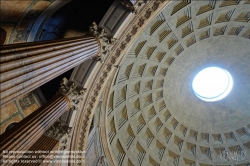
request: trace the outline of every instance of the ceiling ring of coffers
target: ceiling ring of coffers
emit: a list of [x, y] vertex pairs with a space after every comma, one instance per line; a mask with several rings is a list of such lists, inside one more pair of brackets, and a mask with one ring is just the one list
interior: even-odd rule
[[[203, 39], [205, 39], [214, 38], [218, 37], [218, 35], [223, 35], [225, 34], [238, 36], [244, 37], [244, 40], [242, 37], [242, 40], [249, 42], [249, 34], [250, 36], [249, 27], [249, 12], [244, 13], [244, 10], [241, 14], [241, 12], [236, 13], [236, 15], [232, 21], [231, 23], [230, 19], [227, 21], [224, 20], [226, 23], [226, 28], [224, 23], [223, 23], [223, 19], [229, 19], [226, 17], [232, 17], [234, 10], [232, 6], [230, 5], [238, 5], [236, 4], [231, 4], [227, 7], [223, 8], [225, 4], [226, 3], [223, 4], [224, 1], [220, 3], [220, 4], [224, 10], [218, 11], [222, 13], [217, 14], [218, 18], [216, 17], [214, 18], [214, 22], [217, 21], [217, 25], [215, 26], [210, 24], [206, 26], [203, 26], [207, 24], [205, 23], [201, 23], [197, 25], [199, 30], [197, 34], [196, 35], [199, 39], [196, 40], [201, 41], [207, 41]], [[197, 141], [186, 140], [186, 139], [181, 136], [182, 133], [177, 134], [174, 130], [173, 134], [178, 137], [178, 139], [186, 141], [191, 144], [196, 145], [196, 144], [203, 150], [200, 150], [211, 154], [211, 151], [207, 149], [203, 149], [202, 148], [212, 147], [214, 146], [209, 143], [203, 142], [197, 143]], [[180, 47], [176, 47], [178, 44], [178, 42], [175, 43], [173, 42], [175, 38], [174, 37], [172, 41], [166, 40], [165, 42], [169, 41], [168, 47], [171, 47], [174, 55], [172, 60], [171, 57], [169, 60], [165, 59], [163, 60], [167, 60], [170, 64], [174, 62], [175, 58], [177, 59], [178, 55], [184, 50]], [[241, 141], [241, 137], [240, 139], [239, 136], [236, 136], [238, 141], [237, 141], [233, 143], [230, 142], [229, 150], [230, 150], [231, 146], [233, 150], [235, 147], [237, 150], [238, 146], [236, 145], [241, 145], [239, 148], [243, 148], [243, 144], [247, 143], [249, 149], [249, 138], [246, 140]], [[183, 31], [184, 36], [182, 37], [186, 39], [186, 40], [190, 38], [190, 42], [185, 43], [183, 43], [189, 45], [184, 47], [182, 42], [181, 44], [184, 48], [183, 49], [184, 49], [194, 44], [194, 41], [192, 41], [192, 34], [189, 34], [185, 35], [185, 33], [188, 33], [188, 29], [191, 29], [188, 26], [187, 31]], [[219, 143], [221, 138], [217, 137], [221, 133], [210, 133], [210, 138], [208, 139], [215, 139], [215, 136], [217, 140]], [[115, 141], [114, 140], [115, 143], [113, 147], [115, 146], [126, 149], [122, 141], [118, 141], [117, 146]], [[149, 160], [147, 160], [151, 163], [157, 164], [158, 160], [157, 161], [155, 157], [149, 156]], [[121, 82], [123, 82], [122, 78], [121, 74], [120, 73], [117, 77], [116, 83], [114, 86], [118, 87], [119, 82], [119, 78], [121, 78]], [[215, 145], [215, 148], [217, 150], [220, 148], [224, 148], [226, 146], [225, 145], [222, 146], [220, 142], [219, 144]], [[199, 161], [202, 163], [212, 164], [216, 161], [210, 161], [205, 159], [205, 161]], [[238, 20], [245, 19], [244, 23], [235, 23], [234, 25], [233, 21], [235, 20], [240, 21]], [[206, 133], [200, 133], [200, 137], [204, 137], [205, 142], [207, 138]], [[238, 133], [243, 132], [239, 129], [234, 131], [233, 130], [233, 135], [235, 135]], [[129, 63], [126, 64], [131, 73], [130, 76], [134, 73], [131, 70], [132, 67], [129, 66]], [[185, 24], [181, 25], [177, 24], [175, 25], [184, 29], [186, 25]], [[224, 137], [230, 136], [231, 138], [235, 137], [230, 135], [232, 134], [229, 132], [230, 133], [226, 133]], [[116, 124], [118, 129], [119, 118], [118, 121], [117, 119], [116, 121], [114, 117], [114, 121]], [[250, 125], [246, 124], [245, 128], [249, 131], [250, 127]], [[245, 28], [249, 28], [244, 30], [242, 32], [242, 24], [244, 24]], [[118, 107], [120, 102], [126, 102], [119, 99], [117, 103], [118, 103]], [[140, 145], [140, 140], [138, 145], [139, 149], [144, 145]], [[184, 155], [185, 156], [181, 155], [182, 158], [190, 159]], [[120, 86], [120, 90], [122, 91], [124, 86]], [[195, 159], [191, 157], [191, 161], [195, 161], [197, 159]], [[135, 129], [131, 130], [134, 131], [134, 132], [136, 136], [136, 131]], [[109, 116], [111, 117], [110, 120], [111, 118], [117, 115], [114, 114], [114, 116]], [[213, 11], [208, 12], [210, 15]], [[142, 66], [143, 70], [146, 66]], [[129, 91], [127, 91], [127, 95], [129, 95]], [[109, 125], [110, 121], [108, 121], [107, 125]], [[113, 154], [117, 154], [119, 153], [113, 152]], [[130, 163], [134, 162], [128, 161], [126, 162]], [[207, 20], [211, 19], [208, 16]], [[179, 49], [174, 50], [175, 47]], [[143, 41], [141, 45], [144, 45]], [[248, 132], [246, 131], [242, 131], [246, 133]], [[175, 152], [173, 153], [178, 154], [180, 152], [176, 153]], [[137, 46], [138, 42], [135, 46], [136, 47]], [[126, 91], [126, 88], [123, 89]], [[185, 162], [189, 162], [190, 161], [185, 161]], [[125, 77], [125, 81], [126, 83], [126, 79]], [[249, 133], [245, 135], [247, 136]], [[228, 148], [227, 144], [226, 148]], [[174, 156], [174, 154], [170, 155]], [[129, 160], [126, 158], [125, 156], [126, 160]], [[118, 163], [122, 163], [120, 162], [118, 161]], [[243, 1], [240, 2], [243, 3]], [[185, 8], [182, 9], [185, 10]], [[138, 119], [140, 119], [139, 116]], [[207, 155], [206, 158], [208, 158]], [[241, 16], [244, 15], [243, 17]], [[174, 43], [173, 45], [171, 44]], [[139, 46], [142, 47], [144, 46]], [[144, 113], [143, 116], [144, 118]], [[128, 120], [129, 122], [129, 117]], [[122, 125], [122, 120], [121, 123]], [[244, 133], [243, 136], [244, 138]]]
[[88, 89], [86, 93], [86, 99], [83, 103], [82, 111], [79, 116], [82, 118], [77, 121], [75, 131], [73, 136], [71, 150], [83, 150], [86, 148], [86, 144], [88, 136], [88, 132], [90, 125], [98, 100], [106, 82], [108, 77], [111, 72], [114, 65], [118, 61], [123, 58], [125, 52], [135, 39], [135, 36], [142, 30], [146, 23], [152, 19], [155, 14], [159, 12], [165, 5], [169, 3], [168, 1], [160, 0], [154, 1], [149, 1], [142, 9], [138, 14], [134, 16], [134, 18], [131, 22], [123, 33], [121, 37], [118, 38], [105, 62], [98, 67], [97, 76], [94, 78], [93, 83]]

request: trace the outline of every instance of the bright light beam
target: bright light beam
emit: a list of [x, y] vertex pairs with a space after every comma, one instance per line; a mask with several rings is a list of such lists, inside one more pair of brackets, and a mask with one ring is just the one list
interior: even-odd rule
[[209, 67], [200, 71], [194, 78], [192, 83], [192, 87], [195, 95], [202, 100], [208, 102], [212, 102], [220, 100], [224, 98], [229, 94], [232, 89], [233, 85], [233, 81], [232, 77], [229, 72], [224, 69], [217, 67]]

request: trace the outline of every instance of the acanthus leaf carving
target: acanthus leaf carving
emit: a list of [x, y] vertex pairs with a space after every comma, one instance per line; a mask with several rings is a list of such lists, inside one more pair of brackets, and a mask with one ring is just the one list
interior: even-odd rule
[[58, 121], [56, 122], [43, 134], [51, 138], [55, 139], [59, 141], [59, 150], [63, 150], [67, 149], [68, 146], [71, 138], [71, 133], [72, 129], [71, 128], [67, 126], [62, 124], [62, 123]]
[[82, 88], [78, 88], [76, 83], [68, 81], [66, 78], [63, 78], [60, 84], [59, 93], [65, 95], [70, 101], [70, 109], [75, 110], [80, 110], [80, 104], [83, 100], [84, 93], [86, 92], [86, 89]]
[[108, 55], [109, 54], [110, 54], [111, 47], [115, 42], [117, 39], [114, 38], [109, 36], [108, 35], [107, 31], [103, 29], [99, 28], [95, 22], [91, 22], [93, 23], [89, 26], [89, 33], [94, 36], [98, 38], [100, 42], [101, 46], [100, 54], [95, 58], [95, 60], [100, 61], [103, 63], [105, 59]]

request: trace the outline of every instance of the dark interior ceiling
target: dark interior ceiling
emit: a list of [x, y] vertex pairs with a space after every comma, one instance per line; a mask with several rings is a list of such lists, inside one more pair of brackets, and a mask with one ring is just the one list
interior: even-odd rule
[[[69, 29], [78, 32], [88, 32], [89, 26], [94, 20], [98, 25], [102, 19], [107, 11], [114, 1], [114, 0], [73, 0], [67, 4], [56, 12], [46, 23], [43, 28], [43, 30], [39, 38], [39, 41], [46, 40], [50, 40], [63, 38], [65, 33]], [[54, 96], [58, 90], [61, 81], [64, 76], [69, 79], [73, 69], [65, 73], [50, 81], [42, 86], [41, 85], [41, 90], [46, 100], [50, 100]]]

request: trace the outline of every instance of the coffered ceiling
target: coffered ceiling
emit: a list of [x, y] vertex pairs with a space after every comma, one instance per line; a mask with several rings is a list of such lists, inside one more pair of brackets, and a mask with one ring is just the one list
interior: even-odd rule
[[[210, 1], [174, 1], [168, 4], [148, 25], [139, 36], [128, 52], [120, 68], [110, 92], [107, 115], [108, 136], [113, 155], [118, 165], [138, 166], [143, 165], [195, 166], [216, 165], [236, 165], [236, 160], [223, 160], [220, 156], [223, 150], [240, 152], [241, 151], [250, 150], [250, 65], [250, 1], [237, 0], [225, 1], [208, 0]], [[224, 99], [220, 101], [209, 103], [202, 101], [194, 95], [190, 85], [196, 73], [207, 66], [220, 66], [230, 72], [234, 80], [234, 86], [232, 92]], [[248, 166], [248, 161], [240, 160], [237, 165]], [[249, 154], [246, 159], [250, 160]]]

